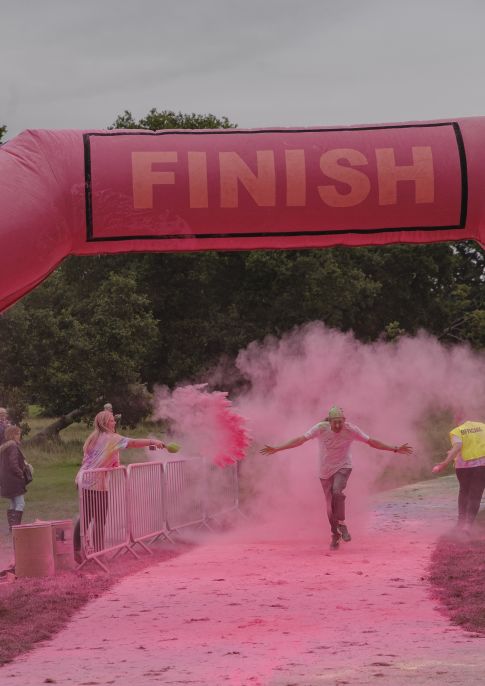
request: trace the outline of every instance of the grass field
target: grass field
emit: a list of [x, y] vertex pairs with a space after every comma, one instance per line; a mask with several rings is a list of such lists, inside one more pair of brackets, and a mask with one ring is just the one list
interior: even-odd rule
[[441, 603], [444, 610], [451, 622], [467, 630], [485, 635], [485, 590], [483, 584], [485, 576], [485, 510], [482, 510], [477, 521], [477, 531], [472, 540], [458, 540], [451, 537], [442, 537], [437, 543], [431, 559], [429, 580], [432, 586], [432, 593]]

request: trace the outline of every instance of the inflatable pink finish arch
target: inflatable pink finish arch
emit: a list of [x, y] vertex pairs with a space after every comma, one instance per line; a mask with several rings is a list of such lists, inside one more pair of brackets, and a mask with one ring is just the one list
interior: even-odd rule
[[331, 128], [256, 130], [71, 131], [27, 130], [0, 148], [0, 312], [36, 286], [68, 255], [146, 251], [178, 251], [316, 248], [340, 245], [357, 246], [410, 242], [415, 243], [472, 239], [485, 246], [485, 118]]

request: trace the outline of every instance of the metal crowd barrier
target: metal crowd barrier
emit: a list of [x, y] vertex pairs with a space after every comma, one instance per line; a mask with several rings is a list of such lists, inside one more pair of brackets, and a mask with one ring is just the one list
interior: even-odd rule
[[161, 537], [171, 540], [168, 530], [164, 493], [164, 485], [165, 475], [163, 462], [129, 464], [127, 471], [128, 495], [128, 504], [131, 539], [132, 543], [141, 545], [146, 551], [151, 552], [144, 542], [152, 543]]
[[165, 503], [168, 531], [177, 532], [186, 526], [204, 526], [210, 528], [206, 522], [205, 505], [205, 478], [204, 461], [199, 458], [180, 460], [169, 460], [165, 464], [164, 499]]
[[187, 527], [205, 527], [212, 531], [211, 522], [216, 522], [232, 512], [239, 512], [239, 493], [237, 464], [220, 468], [201, 458], [193, 458], [134, 464], [119, 468], [87, 470], [83, 472], [79, 491], [81, 547], [84, 559], [80, 566], [92, 560], [108, 571], [101, 558], [110, 554], [114, 557], [125, 549], [138, 557], [133, 549], [137, 545], [150, 552], [147, 545], [160, 538], [172, 541], [171, 534], [175, 534]]
[[239, 496], [237, 464], [229, 465], [222, 468], [211, 463], [206, 465], [206, 520], [212, 520], [217, 521], [234, 511], [240, 512], [239, 505]]

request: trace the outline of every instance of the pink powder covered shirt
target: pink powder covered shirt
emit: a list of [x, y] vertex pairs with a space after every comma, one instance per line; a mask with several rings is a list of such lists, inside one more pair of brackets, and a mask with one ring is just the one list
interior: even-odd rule
[[[76, 482], [80, 487], [83, 472], [87, 470], [105, 468], [114, 468], [120, 466], [120, 459], [119, 450], [127, 447], [129, 439], [120, 435], [115, 433], [106, 432], [100, 434], [96, 441], [84, 454], [82, 465], [76, 477]], [[82, 483], [83, 487], [87, 488], [91, 487], [95, 488], [100, 485], [94, 483], [90, 484], [84, 479]]]
[[307, 431], [304, 435], [306, 441], [317, 437], [319, 446], [320, 476], [321, 479], [330, 479], [339, 469], [352, 467], [352, 463], [350, 449], [352, 442], [357, 441], [365, 443], [369, 442], [369, 436], [356, 426], [346, 422], [340, 432], [332, 432], [329, 421], [323, 421], [316, 424]]

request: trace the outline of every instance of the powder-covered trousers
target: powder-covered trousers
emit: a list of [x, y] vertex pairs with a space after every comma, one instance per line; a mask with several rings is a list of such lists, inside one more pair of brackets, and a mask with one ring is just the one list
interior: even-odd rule
[[337, 527], [338, 521], [345, 521], [345, 500], [346, 496], [343, 492], [346, 487], [352, 468], [343, 468], [339, 470], [328, 479], [320, 479], [326, 500], [327, 515], [330, 523], [332, 533], [338, 533]]
[[485, 466], [457, 468], [456, 475], [459, 482], [458, 511], [458, 524], [473, 523], [479, 511], [482, 497], [485, 489]]

